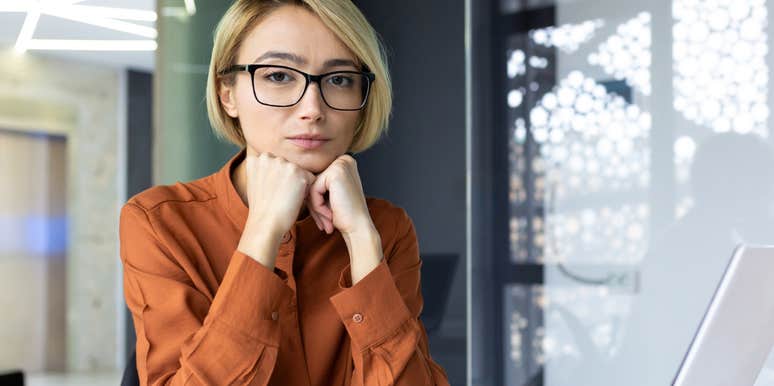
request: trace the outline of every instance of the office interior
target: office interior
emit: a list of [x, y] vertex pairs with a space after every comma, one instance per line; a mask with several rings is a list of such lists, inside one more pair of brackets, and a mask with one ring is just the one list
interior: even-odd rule
[[[764, 0], [453, 0], [354, 0], [385, 43], [395, 94], [389, 134], [371, 149], [356, 156], [365, 194], [389, 200], [406, 209], [416, 227], [422, 259], [423, 316], [433, 359], [444, 368], [452, 385], [500, 386], [663, 385], [671, 383], [736, 246], [740, 244], [774, 244], [774, 160], [769, 82], [774, 64], [769, 44], [772, 3]], [[22, 379], [25, 385], [120, 385], [135, 346], [134, 328], [124, 301], [118, 237], [119, 210], [128, 198], [152, 186], [192, 180], [215, 172], [239, 150], [212, 135], [204, 100], [213, 29], [231, 2], [194, 0], [24, 0], [0, 3], [0, 305], [0, 379]], [[774, 358], [772, 354], [757, 376], [756, 386], [774, 385]]]

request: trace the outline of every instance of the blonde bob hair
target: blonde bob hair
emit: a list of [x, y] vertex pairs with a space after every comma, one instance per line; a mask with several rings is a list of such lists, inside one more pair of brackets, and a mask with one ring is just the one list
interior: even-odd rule
[[375, 73], [375, 80], [372, 85], [366, 106], [361, 110], [354, 137], [349, 151], [357, 153], [365, 150], [374, 145], [387, 130], [392, 107], [392, 87], [387, 65], [385, 50], [373, 28], [360, 11], [350, 0], [236, 0], [223, 16], [216, 29], [207, 82], [206, 99], [209, 120], [216, 135], [242, 147], [247, 145], [238, 119], [230, 117], [221, 105], [218, 92], [221, 83], [229, 85], [234, 83], [234, 74], [221, 75], [222, 71], [235, 64], [241, 43], [256, 25], [274, 11], [283, 6], [300, 6], [316, 14], [322, 21], [354, 54], [362, 68]]

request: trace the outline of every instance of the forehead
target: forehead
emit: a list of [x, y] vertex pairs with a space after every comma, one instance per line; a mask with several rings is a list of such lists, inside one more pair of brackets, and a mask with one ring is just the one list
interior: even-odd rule
[[319, 17], [310, 11], [297, 6], [283, 6], [270, 14], [253, 27], [242, 43], [238, 54], [240, 63], [251, 63], [259, 56], [269, 51], [286, 52], [300, 56], [308, 60], [311, 66], [319, 65], [329, 59], [340, 58], [355, 59], [351, 51], [322, 21]]

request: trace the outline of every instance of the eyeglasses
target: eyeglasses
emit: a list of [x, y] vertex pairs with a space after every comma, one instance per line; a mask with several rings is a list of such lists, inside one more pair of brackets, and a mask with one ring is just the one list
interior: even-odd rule
[[327, 106], [335, 110], [348, 111], [361, 110], [366, 104], [371, 85], [375, 78], [373, 73], [362, 71], [337, 71], [316, 75], [312, 75], [290, 67], [278, 65], [250, 64], [246, 65], [234, 65], [219, 73], [223, 75], [236, 72], [246, 71], [250, 73], [255, 98], [261, 104], [274, 107], [289, 107], [298, 103], [303, 97], [310, 83], [317, 83], [323, 100]]

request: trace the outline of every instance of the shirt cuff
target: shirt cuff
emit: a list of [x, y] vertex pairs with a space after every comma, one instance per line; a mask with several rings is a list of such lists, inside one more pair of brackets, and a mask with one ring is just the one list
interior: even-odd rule
[[205, 324], [211, 319], [226, 324], [239, 331], [272, 346], [278, 346], [280, 339], [280, 327], [279, 323], [280, 311], [291, 299], [293, 291], [286, 283], [286, 278], [281, 277], [284, 272], [271, 271], [265, 266], [239, 251], [235, 251], [209, 311]]
[[353, 286], [349, 286], [351, 280], [349, 265], [341, 273], [339, 285], [343, 290], [330, 298], [331, 302], [345, 326], [353, 342], [360, 350], [364, 350], [378, 343], [394, 334], [400, 327], [410, 319], [411, 315], [396, 285], [386, 262], [383, 260], [376, 268]]

